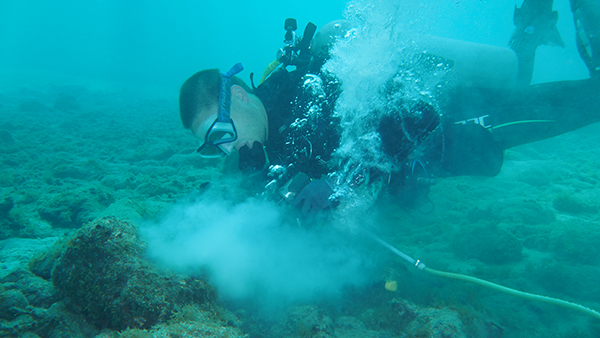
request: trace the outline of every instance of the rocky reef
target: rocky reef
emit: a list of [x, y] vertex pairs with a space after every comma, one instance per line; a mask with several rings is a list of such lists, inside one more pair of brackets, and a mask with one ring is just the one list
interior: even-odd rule
[[225, 332], [231, 337], [244, 336], [237, 328], [231, 325], [236, 320], [224, 319], [230, 314], [215, 304], [216, 297], [215, 290], [202, 279], [163, 271], [154, 266], [144, 258], [145, 245], [138, 235], [136, 225], [113, 217], [105, 217], [88, 223], [67, 239], [59, 241], [31, 259], [28, 270], [19, 269], [1, 279], [2, 285], [0, 296], [0, 333], [8, 336], [55, 337], [94, 336], [99, 334], [110, 335], [116, 332], [140, 333], [149, 328], [163, 332], [183, 330], [181, 325], [195, 326], [196, 336], [218, 336]]

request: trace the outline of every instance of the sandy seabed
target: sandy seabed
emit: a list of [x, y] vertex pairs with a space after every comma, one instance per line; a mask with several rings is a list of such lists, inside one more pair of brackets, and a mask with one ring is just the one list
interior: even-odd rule
[[[30, 260], [99, 217], [113, 216], [134, 224], [160, 217], [178, 201], [201, 188], [205, 182], [216, 182], [222, 177], [220, 161], [204, 161], [195, 154], [196, 141], [179, 123], [176, 97], [154, 98], [125, 92], [94, 90], [81, 86], [41, 86], [7, 90], [0, 93], [0, 305], [0, 336], [119, 336], [116, 330], [95, 325], [81, 312], [70, 309], [61, 292], [57, 292], [54, 277], [32, 271]], [[408, 212], [383, 198], [373, 212], [384, 239], [435, 269], [468, 274], [524, 291], [556, 297], [600, 310], [600, 170], [600, 125], [596, 124], [555, 138], [505, 151], [505, 164], [500, 174], [494, 178], [462, 177], [439, 180], [429, 195], [435, 208], [432, 213]], [[121, 336], [177, 337], [186, 332], [193, 336], [224, 336], [283, 337], [599, 337], [600, 320], [563, 308], [519, 299], [477, 286], [432, 276], [407, 266], [404, 262], [391, 254], [381, 269], [381, 283], [346, 291], [336, 306], [317, 302], [291, 306], [277, 321], [261, 321], [242, 309], [221, 304], [221, 313], [213, 317], [188, 310], [179, 312], [178, 332], [163, 323], [155, 327], [122, 331]], [[383, 289], [383, 280], [397, 280], [398, 292]], [[41, 324], [43, 314], [52, 312], [55, 319]], [[195, 322], [187, 317], [205, 318]]]

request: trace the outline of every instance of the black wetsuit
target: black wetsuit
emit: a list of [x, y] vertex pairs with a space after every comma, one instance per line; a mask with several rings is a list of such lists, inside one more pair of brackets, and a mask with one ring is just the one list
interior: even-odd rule
[[[463, 175], [494, 176], [500, 171], [503, 161], [503, 149], [555, 136], [600, 121], [600, 80], [581, 80], [542, 84], [514, 90], [500, 90], [469, 88], [460, 88], [446, 95], [447, 99], [439, 112], [425, 102], [413, 106], [419, 113], [414, 114], [392, 107], [383, 115], [378, 129], [384, 151], [396, 165], [396, 169], [388, 173], [371, 173], [370, 178], [379, 177], [384, 179], [393, 193], [397, 194], [408, 207], [419, 206], [430, 187], [417, 184], [417, 176], [425, 174], [441, 177]], [[336, 163], [332, 163], [332, 154], [339, 145], [341, 135], [339, 121], [334, 114], [334, 106], [339, 93], [339, 84], [333, 79], [323, 79], [323, 93], [311, 93], [302, 82], [314, 80], [314, 75], [305, 78], [306, 73], [301, 71], [288, 72], [280, 68], [254, 91], [265, 106], [269, 120], [269, 138], [265, 145], [271, 165], [281, 165], [288, 170], [280, 178], [279, 186], [299, 172], [303, 172], [313, 179], [337, 170]], [[419, 159], [418, 172], [415, 174], [415, 158]], [[318, 112], [310, 111], [316, 106], [320, 107]]]
[[[278, 69], [254, 91], [265, 107], [269, 122], [269, 136], [265, 146], [271, 166], [275, 165], [285, 168], [284, 174], [271, 175], [270, 179], [277, 181], [276, 185], [280, 187], [297, 174], [302, 172], [312, 178], [320, 178], [339, 169], [341, 164], [331, 157], [340, 144], [341, 128], [339, 119], [334, 113], [335, 103], [340, 93], [340, 86], [337, 80], [325, 74], [316, 75], [305, 72], [301, 69], [289, 72], [284, 69]], [[424, 103], [413, 107], [420, 112], [420, 118], [415, 118], [416, 114], [407, 114], [394, 106], [384, 113], [378, 127], [386, 154], [391, 160], [400, 164], [393, 172], [382, 172], [373, 168], [362, 168], [370, 173], [359, 173], [354, 177], [347, 178], [356, 186], [376, 180], [386, 180], [391, 191], [407, 199], [402, 203], [409, 206], [414, 204], [415, 196], [426, 196], [430, 186], [414, 186], [410, 184], [413, 180], [412, 175], [407, 175], [408, 165], [407, 158], [427, 137], [433, 131], [440, 128], [440, 114], [429, 105]]]
[[[303, 83], [311, 75], [299, 70], [289, 72], [284, 69], [278, 69], [254, 91], [265, 107], [267, 113], [269, 126], [268, 139], [265, 145], [269, 159], [271, 165], [279, 165], [286, 168], [286, 173], [282, 180], [293, 177], [297, 172], [302, 172], [313, 178], [319, 178], [331, 171], [331, 155], [339, 145], [340, 133], [338, 119], [333, 115], [335, 102], [339, 94], [338, 82], [334, 80], [324, 82], [320, 87], [324, 92], [315, 93], [305, 87]], [[321, 77], [313, 76], [312, 80], [321, 81]], [[318, 111], [310, 111], [310, 107], [319, 107]]]

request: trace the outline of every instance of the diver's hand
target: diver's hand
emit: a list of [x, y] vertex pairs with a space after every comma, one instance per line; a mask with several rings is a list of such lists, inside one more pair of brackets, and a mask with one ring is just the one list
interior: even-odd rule
[[325, 180], [321, 179], [313, 180], [305, 186], [295, 198], [293, 202], [294, 207], [300, 208], [302, 214], [315, 213], [330, 207], [330, 202], [329, 198], [334, 192], [329, 183]]

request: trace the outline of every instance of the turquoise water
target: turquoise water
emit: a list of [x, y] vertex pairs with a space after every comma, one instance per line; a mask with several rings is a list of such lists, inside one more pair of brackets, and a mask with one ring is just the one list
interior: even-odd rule
[[[346, 1], [308, 1], [283, 3], [222, 1], [218, 2], [180, 1], [173, 4], [159, 1], [144, 2], [130, 1], [60, 1], [49, 3], [41, 1], [3, 1], [0, 8], [0, 32], [2, 40], [0, 59], [4, 82], [23, 81], [22, 77], [28, 75], [27, 80], [35, 80], [42, 76], [53, 76], [59, 80], [85, 81], [133, 86], [148, 85], [174, 89], [193, 72], [208, 67], [226, 68], [241, 60], [247, 68], [244, 78], [251, 71], [260, 74], [266, 65], [273, 59], [283, 37], [283, 19], [295, 16], [301, 30], [309, 20], [320, 26], [330, 21], [343, 18]], [[506, 45], [512, 29], [512, 9], [516, 1], [471, 1], [442, 1], [429, 3], [423, 25], [437, 35], [500, 46]], [[561, 12], [559, 27], [568, 48], [564, 50], [541, 48], [538, 65], [542, 67], [560, 60], [570, 60], [561, 70], [553, 68], [551, 74], [536, 74], [539, 80], [547, 81], [562, 77], [585, 77], [586, 73], [574, 50], [574, 31], [567, 1], [556, 1], [555, 8]], [[401, 15], [403, 7], [413, 6], [399, 4]]]
[[[25, 71], [35, 78], [34, 72], [65, 78], [140, 86], [147, 85], [175, 89], [193, 72], [208, 67], [226, 68], [242, 60], [247, 70], [246, 77], [250, 70], [260, 74], [268, 63], [272, 61], [284, 35], [283, 24], [286, 17], [296, 17], [301, 31], [309, 20], [320, 26], [332, 20], [342, 18], [345, 1], [309, 1], [288, 3], [228, 1], [211, 2], [205, 1], [180, 1], [173, 3], [158, 1], [143, 2], [135, 1], [61, 1], [50, 3], [39, 1], [3, 1], [0, 8], [2, 42], [0, 59], [3, 71]], [[18, 82], [17, 75], [8, 78]]]
[[[402, 61], [413, 32], [505, 47], [512, 31], [512, 12], [516, 1], [432, 1], [427, 4], [374, 0], [354, 2], [217, 2], [181, 1], [176, 3], [120, 1], [2, 1], [0, 11], [0, 336], [79, 337], [145, 336], [364, 337], [444, 336], [451, 337], [598, 337], [600, 322], [579, 312], [516, 298], [477, 286], [427, 275], [368, 239], [365, 227], [432, 268], [470, 275], [524, 291], [560, 298], [600, 310], [599, 194], [599, 125], [506, 151], [502, 172], [493, 178], [461, 177], [440, 180], [429, 195], [435, 208], [432, 213], [407, 212], [388, 199], [374, 200], [369, 192], [307, 228], [280, 204], [247, 198], [239, 174], [231, 171], [227, 162], [201, 159], [194, 154], [198, 142], [180, 124], [177, 103], [178, 88], [185, 79], [202, 68], [227, 68], [240, 60], [246, 68], [240, 77], [247, 79], [250, 72], [260, 74], [282, 45], [284, 18], [297, 17], [300, 32], [309, 20], [320, 26], [344, 16], [369, 28], [336, 50], [330, 69], [356, 90], [341, 100], [339, 114], [349, 122], [345, 142], [357, 142], [350, 136], [363, 125], [351, 123], [365, 117], [379, 103], [369, 101]], [[568, 1], [555, 1], [560, 15], [558, 27], [567, 46], [563, 49], [542, 46], [538, 51], [533, 83], [586, 78], [587, 72], [574, 47], [574, 32]], [[408, 95], [436, 100], [424, 86], [415, 86]], [[397, 291], [386, 291], [385, 281], [398, 283]], [[97, 219], [111, 216], [131, 223]]]

